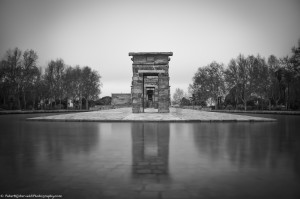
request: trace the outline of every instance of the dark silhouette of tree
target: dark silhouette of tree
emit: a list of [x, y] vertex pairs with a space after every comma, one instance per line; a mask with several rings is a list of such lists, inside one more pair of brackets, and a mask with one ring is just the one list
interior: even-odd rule
[[[271, 98], [277, 108], [278, 104], [278, 103], [281, 98], [282, 82], [282, 78], [279, 60], [273, 55], [270, 55], [268, 59], [268, 64], [269, 72], [268, 72], [271, 83], [270, 88], [267, 92], [269, 97], [270, 98]], [[270, 107], [269, 108], [270, 110]]]
[[53, 101], [56, 109], [56, 100], [58, 99], [60, 103], [59, 103], [61, 107], [61, 101], [64, 95], [63, 77], [64, 75], [65, 65], [63, 60], [62, 59], [58, 59], [55, 61], [51, 60], [48, 64], [48, 67], [46, 68], [45, 75], [46, 85], [47, 83], [49, 88], [50, 94], [50, 102], [52, 107], [52, 103]]
[[[74, 104], [74, 102], [76, 98], [76, 89], [77, 87], [76, 83], [78, 80], [76, 78], [75, 71], [73, 67], [67, 67], [64, 74], [63, 75], [63, 88], [65, 92], [66, 101], [68, 102], [69, 98]], [[68, 109], [68, 104], [67, 107]], [[78, 77], [79, 79], [79, 76]]]
[[9, 91], [9, 83], [6, 78], [6, 71], [4, 70], [6, 70], [5, 66], [6, 68], [5, 62], [3, 59], [0, 63], [0, 95], [1, 99], [0, 97], [2, 103], [2, 107], [7, 108], [7, 103], [6, 105], [7, 99], [7, 98]]
[[188, 99], [184, 97], [183, 97], [180, 102], [180, 105], [183, 106], [188, 106], [192, 105], [189, 99]]
[[[42, 74], [41, 67], [37, 67], [38, 54], [32, 50], [26, 50], [22, 55], [22, 51], [17, 48], [14, 49], [7, 51], [4, 57], [0, 62], [0, 99], [2, 103], [0, 108], [9, 109], [16, 108], [21, 109], [21, 99], [24, 109], [28, 109], [28, 104], [32, 103], [32, 108], [36, 108], [36, 101], [38, 101], [38, 107], [43, 109], [46, 102], [50, 102], [50, 108], [53, 108], [52, 105], [54, 102], [54, 108], [60, 108], [62, 107], [62, 102], [69, 101], [67, 100], [72, 98], [73, 102], [79, 101], [79, 107], [82, 108], [82, 98], [84, 98], [86, 102], [86, 107], [88, 110], [88, 100], [97, 100], [98, 96], [101, 92], [100, 87], [101, 87], [100, 76], [97, 71], [91, 69], [90, 67], [86, 66], [82, 68], [80, 66], [72, 67], [67, 67], [62, 59], [52, 60], [50, 61], [45, 69], [45, 74]], [[59, 100], [59, 107], [56, 106], [57, 100]]]
[[210, 97], [215, 103], [216, 107], [218, 107], [218, 101], [219, 98], [224, 96], [225, 94], [225, 90], [224, 71], [223, 64], [220, 64], [216, 62], [213, 62], [208, 65], [204, 67], [198, 68], [198, 70], [194, 76], [193, 81], [193, 91], [195, 95], [198, 102], [198, 103], [202, 101], [207, 101]]
[[45, 74], [44, 76], [46, 84], [49, 89], [49, 100], [51, 108], [52, 108], [52, 101], [55, 101], [56, 98], [55, 93], [56, 95], [55, 88], [55, 82], [54, 75], [55, 71], [54, 73], [55, 67], [55, 60], [54, 62], [53, 60], [49, 62], [47, 68], [45, 70]]
[[229, 99], [226, 101], [230, 100], [233, 104], [235, 108], [238, 103], [239, 98], [241, 90], [240, 87], [238, 72], [238, 70], [239, 70], [235, 59], [231, 59], [226, 70], [224, 71], [225, 81], [227, 84], [227, 88], [229, 91], [229, 95], [231, 96], [226, 98]]
[[[2, 76], [3, 82], [3, 86], [6, 93], [8, 95], [9, 101], [17, 101], [17, 109], [21, 109], [20, 95], [21, 91], [21, 86], [22, 80], [21, 82], [22, 74], [21, 76], [22, 70], [22, 53], [20, 49], [16, 48], [15, 49], [7, 51], [1, 65], [2, 65], [3, 77]], [[10, 109], [13, 108], [10, 102]]]
[[63, 83], [64, 87], [65, 95], [67, 99], [71, 99], [74, 103], [77, 99], [79, 102], [79, 109], [82, 109], [82, 98], [84, 97], [86, 105], [86, 109], [88, 109], [88, 101], [91, 100], [96, 100], [98, 99], [98, 95], [101, 93], [100, 88], [101, 84], [100, 80], [101, 76], [97, 73], [97, 71], [92, 70], [90, 67], [86, 66], [82, 68], [81, 69], [78, 65], [74, 68], [70, 67], [66, 68], [63, 78]]
[[291, 108], [295, 109], [298, 108], [299, 110], [300, 106], [300, 38], [298, 41], [298, 46], [292, 48], [292, 56], [290, 57], [291, 67], [292, 65], [293, 80], [291, 83], [291, 91], [290, 95], [291, 100], [290, 102], [292, 106]]
[[46, 107], [44, 107], [46, 99], [48, 99], [50, 98], [49, 85], [48, 86], [46, 79], [45, 81], [45, 76], [42, 75], [41, 69], [39, 69], [39, 74], [38, 74], [34, 89], [36, 94], [35, 94], [37, 98], [37, 101], [40, 102], [40, 106], [39, 108], [43, 109]]
[[264, 60], [260, 60], [259, 56], [255, 57], [251, 55], [246, 58], [240, 54], [235, 60], [231, 60], [227, 69], [225, 73], [225, 78], [230, 90], [234, 88], [236, 89], [235, 95], [239, 97], [243, 103], [244, 107], [244, 110], [247, 110], [247, 102], [251, 99], [251, 95], [255, 94], [262, 93], [264, 89], [260, 87], [263, 76], [259, 74], [261, 70], [266, 70], [261, 67], [265, 65]]
[[61, 59], [57, 59], [59, 60], [56, 60], [54, 73], [55, 93], [56, 93], [55, 96], [57, 96], [59, 99], [59, 103], [61, 107], [61, 102], [63, 97], [65, 93], [64, 94], [63, 83], [63, 78], [65, 67], [64, 61]]
[[281, 59], [280, 58], [280, 62], [282, 66], [283, 70], [283, 78], [285, 86], [285, 99], [286, 109], [289, 109], [290, 105], [289, 100], [290, 102], [290, 86], [293, 80], [293, 70], [292, 65], [288, 56], [285, 57]]
[[92, 69], [90, 67], [86, 66], [84, 67], [83, 67], [81, 72], [82, 90], [82, 96], [84, 96], [86, 104], [86, 109], [88, 109], [88, 100], [95, 100], [97, 99], [99, 94], [100, 94], [100, 87], [101, 85], [100, 80], [101, 76], [95, 71], [92, 71]]
[[184, 96], [184, 91], [182, 89], [178, 88], [176, 88], [174, 93], [173, 96], [172, 104], [177, 105], [179, 105], [181, 100]]
[[293, 68], [296, 73], [297, 74], [295, 74], [298, 79], [300, 75], [300, 38], [298, 41], [298, 45], [297, 47], [293, 47], [292, 49], [292, 53], [293, 53], [290, 59], [291, 65], [292, 63]]
[[[26, 109], [26, 95], [27, 93], [31, 96], [35, 94], [31, 91], [33, 91], [39, 74], [39, 71], [37, 65], [37, 61], [38, 57], [36, 53], [32, 50], [26, 50], [23, 54], [23, 61], [21, 71], [21, 88], [23, 97], [24, 109]], [[33, 100], [34, 102], [34, 97]]]
[[72, 77], [73, 75], [72, 80], [73, 82], [72, 83], [74, 91], [73, 96], [73, 100], [78, 100], [79, 102], [79, 109], [83, 108], [82, 107], [82, 88], [81, 73], [81, 69], [78, 65], [73, 69], [72, 73]]
[[269, 107], [270, 110], [271, 106], [271, 99], [269, 95], [269, 91], [271, 88], [271, 76], [268, 65], [267, 64], [264, 58], [262, 58], [259, 54], [256, 58], [255, 56], [255, 62], [253, 72], [254, 70], [254, 77], [253, 75], [254, 81], [254, 90], [253, 95], [261, 99], [261, 109], [263, 109], [263, 102], [265, 101], [268, 103]]
[[96, 103], [98, 105], [111, 105], [112, 97], [108, 96], [104, 96], [106, 97], [102, 97], [102, 98], [97, 100]]

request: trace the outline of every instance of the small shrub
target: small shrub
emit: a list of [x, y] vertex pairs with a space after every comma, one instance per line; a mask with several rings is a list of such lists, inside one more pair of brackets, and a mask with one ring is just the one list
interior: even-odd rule
[[215, 106], [209, 106], [209, 108], [212, 108], [210, 109], [215, 110]]
[[63, 109], [63, 105], [62, 104], [59, 104], [55, 105], [54, 109], [56, 110], [61, 109]]
[[254, 108], [254, 106], [247, 106], [247, 110], [253, 110]]
[[227, 105], [225, 109], [228, 110], [233, 110], [233, 106], [229, 104], [230, 105]]
[[238, 104], [237, 106], [237, 110], [244, 110], [244, 105], [242, 104]]
[[9, 109], [9, 105], [7, 104], [3, 104], [1, 105], [0, 106], [0, 110], [3, 109], [4, 110], [8, 110]]
[[26, 110], [33, 110], [33, 106], [32, 105], [28, 105], [26, 108]]

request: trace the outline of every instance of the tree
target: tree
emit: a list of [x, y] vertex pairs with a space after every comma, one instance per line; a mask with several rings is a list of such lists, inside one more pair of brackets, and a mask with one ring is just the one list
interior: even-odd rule
[[108, 96], [104, 96], [106, 97], [101, 97], [103, 98], [99, 99], [96, 101], [96, 105], [111, 105], [112, 97]]
[[75, 66], [77, 67], [70, 67], [66, 68], [63, 78], [63, 85], [65, 93], [65, 95], [68, 99], [72, 99], [73, 101], [78, 100], [79, 102], [79, 109], [82, 109], [82, 98], [84, 97], [86, 104], [86, 109], [88, 109], [88, 101], [91, 100], [97, 100], [99, 95], [101, 92], [100, 88], [101, 84], [100, 80], [101, 76], [98, 73], [87, 66], [80, 68], [80, 66]]
[[100, 93], [101, 93], [100, 88], [101, 85], [100, 80], [101, 76], [95, 71], [92, 71], [90, 67], [86, 66], [82, 68], [82, 95], [84, 96], [86, 103], [86, 109], [88, 109], [88, 100], [97, 100]]
[[6, 70], [5, 72], [6, 68], [5, 69], [6, 65], [4, 60], [1, 60], [0, 65], [0, 99], [2, 102], [2, 107], [8, 108], [7, 107], [6, 103], [7, 99], [5, 98], [7, 98], [9, 90], [9, 86], [6, 77]]
[[[15, 48], [15, 49], [7, 51], [1, 65], [2, 71], [2, 86], [4, 86], [6, 91], [6, 94], [14, 98], [13, 101], [17, 100], [17, 109], [21, 109], [20, 95], [21, 89], [21, 81], [22, 65], [22, 61], [21, 57], [22, 53], [18, 48]], [[12, 101], [12, 98], [8, 99]]]
[[233, 106], [236, 110], [237, 107], [237, 104], [239, 104], [241, 100], [239, 98], [239, 94], [236, 92], [238, 92], [238, 88], [239, 87], [235, 86], [229, 90], [228, 93], [225, 98], [224, 102], [226, 105], [230, 105], [229, 104]]
[[269, 105], [269, 109], [271, 109], [271, 98], [270, 93], [272, 81], [271, 74], [268, 66], [264, 58], [260, 57], [260, 55], [259, 55], [255, 58], [256, 60], [254, 66], [254, 77], [253, 75], [254, 83], [254, 94], [256, 94], [261, 100], [261, 105], [263, 110], [263, 102], [266, 101], [267, 101]]
[[82, 72], [80, 66], [76, 65], [78, 66], [72, 67], [67, 67], [64, 74], [63, 79], [63, 84], [66, 98], [68, 99], [71, 99], [73, 103], [77, 100], [79, 101], [79, 109], [81, 109], [82, 95]]
[[258, 74], [257, 65], [257, 60], [252, 54], [250, 57], [249, 55], [246, 59], [241, 56], [238, 57], [238, 63], [240, 70], [239, 69], [240, 82], [241, 88], [240, 97], [244, 104], [244, 110], [247, 110], [247, 103], [251, 96], [255, 91], [255, 90], [257, 83], [257, 78], [256, 78]]
[[290, 86], [293, 80], [294, 71], [293, 70], [292, 65], [288, 56], [281, 58], [280, 61], [281, 66], [283, 69], [283, 79], [285, 86], [285, 99], [286, 109], [289, 109], [290, 107], [290, 102], [289, 104], [290, 98]]
[[207, 81], [208, 77], [207, 76], [206, 70], [207, 69], [199, 67], [193, 78], [193, 81], [192, 88], [195, 99], [195, 105], [200, 105], [201, 103], [206, 101], [209, 97], [209, 91], [207, 87]]
[[246, 58], [242, 55], [240, 54], [236, 59], [231, 61], [225, 73], [225, 76], [226, 82], [229, 87], [229, 89], [236, 87], [236, 93], [238, 96], [242, 101], [244, 105], [244, 109], [247, 110], [247, 101], [248, 101], [255, 90], [255, 83], [257, 72], [257, 67], [256, 67], [258, 63], [257, 59], [253, 56], [249, 56]]
[[36, 95], [38, 101], [41, 102], [40, 107], [42, 109], [46, 108], [44, 106], [46, 99], [50, 97], [50, 94], [48, 85], [46, 79], [45, 81], [45, 77], [46, 76], [42, 75], [41, 67], [39, 70], [39, 72], [35, 84], [34, 88]]
[[174, 93], [173, 95], [173, 99], [172, 104], [177, 105], [179, 105], [181, 100], [184, 96], [184, 91], [182, 89], [178, 88], [176, 88]]
[[299, 109], [300, 107], [300, 38], [298, 41], [298, 46], [292, 48], [292, 55], [290, 58], [290, 62], [292, 66], [293, 72], [293, 80], [291, 86], [292, 89], [290, 90], [293, 91], [289, 94], [291, 94], [290, 99], [291, 97], [291, 105], [293, 109]]
[[25, 109], [28, 108], [27, 104], [32, 103], [34, 109], [37, 100], [50, 103], [52, 109], [53, 101], [56, 109], [56, 101], [59, 100], [60, 106], [65, 99], [80, 100], [80, 110], [82, 107], [82, 99], [84, 98], [86, 102], [86, 108], [88, 108], [88, 101], [98, 99], [98, 95], [101, 93], [100, 86], [101, 88], [100, 76], [97, 71], [92, 70], [91, 68], [87, 66], [80, 68], [80, 66], [72, 67], [66, 67], [62, 59], [51, 60], [48, 64], [45, 70], [45, 74], [43, 75], [41, 70], [38, 69], [37, 64], [38, 57], [36, 52], [32, 50], [27, 50], [23, 53], [17, 48], [7, 51], [5, 56], [0, 62], [0, 102], [6, 110], [6, 104], [9, 100], [9, 109], [16, 108], [21, 109], [21, 98]]
[[229, 63], [227, 68], [224, 72], [225, 77], [225, 81], [227, 85], [227, 89], [229, 90], [228, 99], [233, 102], [235, 109], [238, 102], [241, 90], [240, 87], [238, 68], [238, 66], [235, 59], [232, 59]]
[[79, 107], [81, 110], [82, 104], [82, 90], [81, 72], [81, 68], [78, 65], [74, 67], [75, 68], [71, 67], [67, 68], [65, 75], [65, 87], [66, 93], [68, 98], [71, 98], [74, 103], [76, 101], [74, 100], [79, 100]]
[[52, 107], [52, 101], [54, 98], [54, 102], [56, 98], [55, 96], [56, 92], [55, 94], [55, 82], [54, 77], [55, 63], [52, 59], [48, 64], [47, 68], [45, 70], [45, 76], [44, 74], [45, 82], [46, 84], [49, 89], [49, 98], [51, 109]]
[[58, 96], [60, 103], [61, 106], [61, 101], [64, 95], [63, 83], [63, 79], [65, 67], [64, 61], [61, 59], [57, 59], [55, 63], [54, 77], [54, 81], [55, 91], [56, 95], [54, 96]]
[[191, 104], [190, 100], [185, 97], [183, 97], [180, 102], [180, 105], [183, 106], [190, 106]]
[[193, 84], [192, 88], [198, 104], [207, 101], [210, 97], [214, 102], [217, 109], [218, 107], [219, 98], [224, 96], [226, 91], [225, 88], [224, 71], [223, 64], [220, 64], [216, 62], [213, 62], [208, 65], [204, 67], [200, 68], [198, 68], [198, 70], [194, 76], [193, 80]]
[[278, 103], [281, 98], [282, 78], [279, 60], [274, 55], [270, 55], [267, 62], [268, 66], [268, 73], [270, 80], [270, 87], [268, 91], [267, 92], [268, 95], [274, 103], [277, 108]]
[[30, 92], [32, 91], [34, 86], [36, 83], [39, 73], [39, 71], [37, 67], [37, 61], [38, 57], [36, 53], [32, 50], [26, 50], [23, 54], [23, 62], [21, 70], [21, 87], [23, 94], [24, 105], [24, 109], [26, 109], [26, 92]]
[[[75, 89], [75, 84], [74, 73], [74, 69], [71, 67], [67, 67], [64, 74], [63, 75], [63, 88], [65, 92], [65, 96], [68, 104], [68, 100], [71, 99], [72, 99], [72, 101], [76, 98]], [[67, 103], [67, 107], [68, 109], [68, 105]]]
[[223, 64], [220, 64], [216, 62], [213, 62], [208, 66], [207, 71], [208, 69], [208, 74], [209, 80], [208, 78], [209, 94], [210, 98], [212, 98], [215, 103], [215, 106], [217, 110], [219, 106], [219, 99], [225, 95], [225, 86], [224, 71]]
[[[63, 87], [63, 80], [65, 65], [62, 59], [58, 59], [55, 61], [51, 60], [48, 64], [48, 67], [46, 68], [45, 77], [46, 82], [48, 85], [50, 93], [50, 101], [54, 100], [54, 104], [56, 105], [56, 101], [57, 97], [60, 101], [60, 105], [64, 92]], [[52, 107], [52, 102], [51, 105]]]
[[300, 38], [298, 41], [298, 47], [293, 47], [292, 49], [292, 53], [293, 53], [290, 59], [290, 61], [293, 67], [295, 72], [296, 72], [296, 76], [299, 77], [300, 75]]

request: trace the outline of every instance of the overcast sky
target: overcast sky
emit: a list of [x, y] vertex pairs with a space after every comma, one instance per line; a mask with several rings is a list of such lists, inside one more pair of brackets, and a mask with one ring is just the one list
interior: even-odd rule
[[280, 57], [291, 54], [291, 47], [296, 45], [300, 36], [300, 0], [294, 0], [218, 0], [195, 1], [189, 0], [162, 0], [158, 1], [150, 0], [120, 0], [94, 1], [84, 0], [80, 1], [38, 0], [0, 0], [0, 53], [1, 59], [7, 50], [18, 46], [21, 50], [32, 49], [38, 53], [39, 59], [39, 65], [45, 67], [50, 60], [61, 58], [69, 65], [89, 66], [100, 73], [103, 85], [101, 97], [115, 93], [130, 93], [132, 73], [132, 64], [128, 52], [150, 52], [154, 51], [173, 52], [170, 63], [170, 84], [172, 93], [177, 87], [187, 91], [188, 85], [192, 82], [192, 78], [198, 67], [205, 66], [214, 60], [227, 65], [230, 59], [236, 57], [240, 53], [247, 55], [252, 54], [267, 57], [272, 54]]

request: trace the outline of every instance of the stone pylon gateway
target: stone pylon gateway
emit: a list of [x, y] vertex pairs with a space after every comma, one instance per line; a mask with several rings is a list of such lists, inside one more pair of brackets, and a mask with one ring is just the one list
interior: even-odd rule
[[130, 52], [128, 56], [132, 56], [132, 62], [133, 73], [131, 90], [132, 102], [132, 113], [140, 113], [144, 112], [144, 109], [150, 107], [158, 109], [159, 113], [169, 113], [170, 99], [169, 72], [169, 64], [170, 58], [168, 57], [174, 54], [171, 52]]

